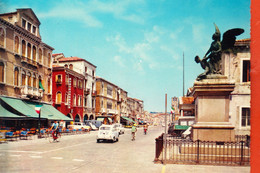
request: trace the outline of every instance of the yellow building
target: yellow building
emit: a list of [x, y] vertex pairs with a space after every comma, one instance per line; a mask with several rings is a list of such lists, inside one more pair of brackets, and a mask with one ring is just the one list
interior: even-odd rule
[[51, 70], [52, 65], [51, 56], [54, 49], [48, 45], [42, 42], [39, 30], [40, 22], [34, 13], [31, 9], [17, 9], [16, 12], [0, 14], [0, 85], [0, 95], [4, 95], [19, 98], [24, 98], [47, 102], [51, 101]]

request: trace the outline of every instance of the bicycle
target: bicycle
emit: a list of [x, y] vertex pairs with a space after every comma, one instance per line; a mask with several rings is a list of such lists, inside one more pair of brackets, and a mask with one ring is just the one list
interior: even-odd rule
[[61, 138], [61, 133], [57, 133], [55, 137], [55, 133], [54, 135], [55, 131], [51, 130], [50, 130], [48, 134], [49, 137], [48, 138], [50, 143], [57, 142], [59, 142]]

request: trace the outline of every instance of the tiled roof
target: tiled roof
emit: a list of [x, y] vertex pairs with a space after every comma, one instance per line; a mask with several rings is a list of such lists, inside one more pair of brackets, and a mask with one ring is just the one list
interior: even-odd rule
[[77, 57], [67, 57], [63, 58], [61, 58], [60, 57], [59, 62], [74, 61], [86, 61], [84, 59]]
[[52, 65], [53, 68], [57, 67], [61, 67], [63, 66], [56, 65]]
[[53, 57], [64, 54], [62, 53], [55, 53], [57, 54], [52, 54]]
[[194, 101], [194, 97], [181, 97], [182, 103], [183, 104], [192, 104]]
[[252, 40], [249, 38], [245, 39], [236, 40], [236, 42], [247, 42]]

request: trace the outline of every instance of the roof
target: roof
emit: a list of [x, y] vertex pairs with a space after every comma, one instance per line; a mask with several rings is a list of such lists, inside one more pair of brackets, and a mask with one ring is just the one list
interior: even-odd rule
[[180, 97], [180, 104], [193, 104], [194, 100], [194, 97]]
[[69, 62], [80, 61], [84, 61], [93, 66], [96, 68], [96, 66], [86, 60], [75, 56], [76, 57], [67, 57], [61, 58], [60, 57], [59, 62]]

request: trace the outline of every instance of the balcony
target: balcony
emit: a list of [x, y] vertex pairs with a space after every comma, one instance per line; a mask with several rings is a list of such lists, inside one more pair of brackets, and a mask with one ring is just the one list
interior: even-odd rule
[[85, 95], [89, 95], [90, 93], [90, 89], [84, 89], [84, 93]]
[[21, 93], [23, 97], [27, 97], [37, 99], [39, 99], [43, 97], [43, 90], [41, 89], [28, 86], [22, 86], [20, 87], [21, 89]]
[[24, 63], [25, 63], [32, 66], [37, 68], [38, 66], [37, 67], [37, 62], [24, 56], [21, 57], [21, 62]]
[[61, 85], [62, 83], [61, 79], [57, 79], [56, 81], [56, 85]]

